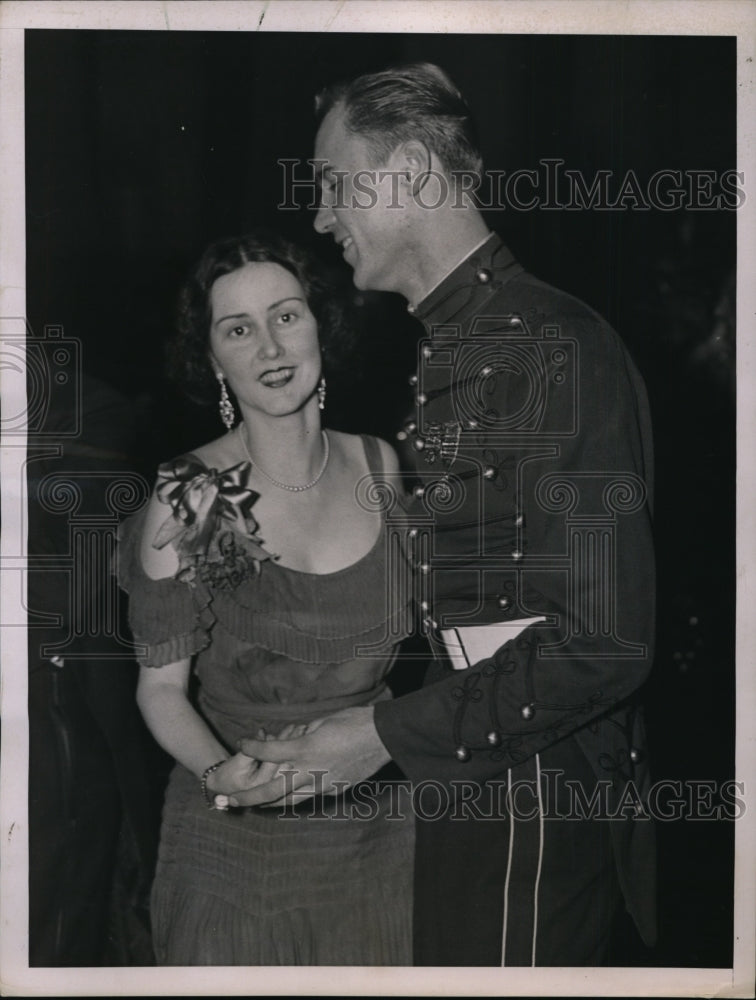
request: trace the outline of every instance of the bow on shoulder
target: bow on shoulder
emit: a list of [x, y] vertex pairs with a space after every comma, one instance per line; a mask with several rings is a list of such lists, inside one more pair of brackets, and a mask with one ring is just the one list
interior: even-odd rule
[[259, 562], [270, 557], [262, 547], [262, 540], [257, 536], [258, 524], [250, 511], [260, 494], [245, 486], [252, 466], [247, 460], [220, 472], [213, 468], [209, 469], [194, 459], [183, 456], [161, 465], [158, 470], [157, 494], [160, 501], [170, 505], [171, 512], [158, 531], [152, 546], [159, 549], [171, 542], [178, 553], [181, 568], [200, 559], [206, 559], [214, 539], [222, 528], [229, 528], [247, 541], [245, 547], [252, 558]]

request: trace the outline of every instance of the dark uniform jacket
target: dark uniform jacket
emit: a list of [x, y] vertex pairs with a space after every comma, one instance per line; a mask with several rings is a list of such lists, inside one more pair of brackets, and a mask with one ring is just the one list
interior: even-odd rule
[[590, 307], [528, 275], [494, 234], [413, 311], [426, 327], [416, 377], [416, 418], [408, 425], [417, 458], [417, 480], [408, 541], [415, 555], [426, 628], [432, 636], [440, 629], [544, 616], [544, 620], [462, 672], [438, 666], [420, 690], [376, 706], [375, 719], [380, 738], [412, 781], [497, 781], [536, 754], [549, 750], [552, 763], [565, 740], [576, 741], [605, 793], [619, 881], [628, 908], [647, 944], [655, 937], [653, 829], [643, 804], [648, 785], [642, 722], [633, 697], [647, 676], [652, 662], [655, 603], [651, 513], [653, 443], [644, 385], [618, 335]]

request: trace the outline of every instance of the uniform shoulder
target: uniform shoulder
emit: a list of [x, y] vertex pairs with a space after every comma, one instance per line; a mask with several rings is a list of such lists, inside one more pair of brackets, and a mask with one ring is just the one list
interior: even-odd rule
[[527, 272], [523, 272], [516, 280], [520, 283], [524, 300], [527, 304], [530, 315], [545, 314], [558, 320], [565, 324], [572, 323], [579, 327], [584, 326], [612, 330], [611, 325], [598, 311], [574, 294], [551, 285]]

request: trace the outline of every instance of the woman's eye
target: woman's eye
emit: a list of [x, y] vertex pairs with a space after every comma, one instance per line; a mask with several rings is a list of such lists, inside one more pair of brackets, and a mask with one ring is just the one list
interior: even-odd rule
[[297, 316], [295, 312], [288, 311], [279, 315], [278, 320], [281, 325], [290, 325], [296, 320]]
[[244, 326], [236, 326], [228, 329], [228, 335], [234, 337], [240, 337], [245, 335], [248, 329]]

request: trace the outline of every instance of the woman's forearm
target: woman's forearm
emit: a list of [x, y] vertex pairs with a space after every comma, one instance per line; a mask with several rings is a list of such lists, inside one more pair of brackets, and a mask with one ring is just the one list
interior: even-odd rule
[[147, 684], [141, 677], [137, 692], [137, 702], [147, 725], [156, 740], [162, 748], [199, 778], [209, 766], [229, 757], [228, 753], [189, 701], [186, 691], [173, 683], [150, 680]]

